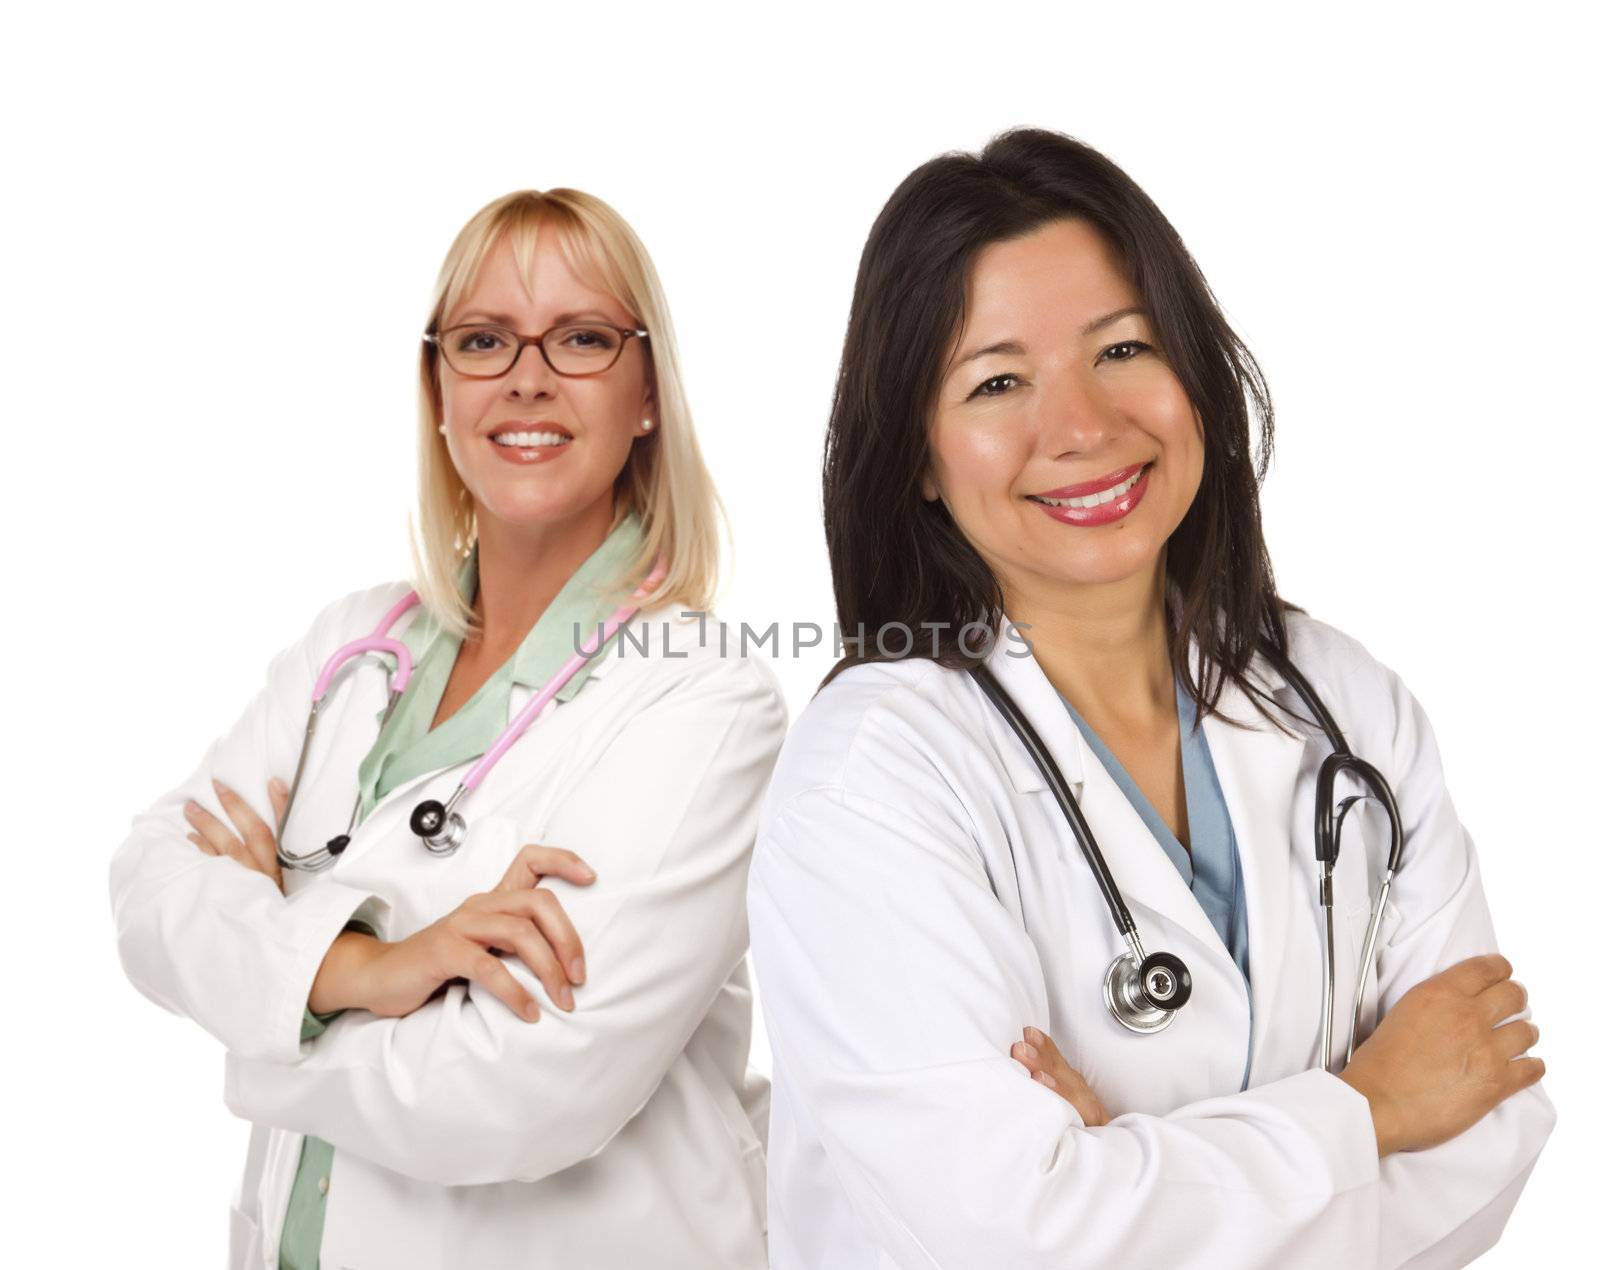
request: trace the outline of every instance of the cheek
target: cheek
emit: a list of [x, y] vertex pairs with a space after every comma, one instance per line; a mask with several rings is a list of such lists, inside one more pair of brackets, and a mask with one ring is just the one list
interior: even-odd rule
[[446, 376], [441, 383], [441, 421], [452, 430], [459, 426], [471, 427], [480, 421], [496, 396], [495, 386], [498, 381], [462, 379]]
[[949, 505], [967, 505], [994, 498], [1009, 499], [1012, 485], [1027, 460], [1025, 449], [1019, 445], [1016, 430], [990, 424], [964, 422], [961, 426], [936, 424], [930, 436], [932, 460], [942, 494]]

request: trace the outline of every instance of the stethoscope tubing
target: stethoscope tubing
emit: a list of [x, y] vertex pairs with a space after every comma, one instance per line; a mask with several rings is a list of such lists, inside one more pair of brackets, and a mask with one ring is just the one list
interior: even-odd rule
[[[387, 635], [397, 621], [421, 600], [413, 589], [386, 612], [371, 634], [339, 647], [328, 659], [313, 685], [311, 706], [285, 808], [275, 830], [279, 865], [315, 873], [330, 867], [342, 853], [358, 822], [361, 800], [359, 790], [347, 830], [324, 847], [297, 856], [283, 847], [283, 834], [299, 788], [324, 699], [340, 669], [352, 659], [375, 652], [394, 655], [397, 667], [390, 674], [388, 701], [378, 728], [381, 734], [412, 677], [413, 662], [407, 645]], [[439, 835], [419, 835], [433, 855], [450, 855], [459, 847], [466, 827], [456, 809], [464, 797], [475, 789], [560, 692], [618, 630], [631, 619], [667, 572], [667, 559], [662, 555], [624, 605], [618, 607], [517, 713], [513, 720], [473, 765], [444, 805], [438, 806]], [[420, 806], [411, 818], [415, 823], [422, 810]]]
[[[1369, 796], [1382, 804], [1391, 824], [1388, 867], [1364, 937], [1345, 1062], [1352, 1057], [1366, 984], [1375, 958], [1377, 930], [1384, 914], [1392, 880], [1400, 864], [1404, 840], [1397, 800], [1382, 773], [1350, 751], [1340, 728], [1314, 689], [1281, 649], [1266, 641], [1261, 651], [1308, 709], [1333, 750], [1318, 772], [1314, 837], [1320, 872], [1319, 900], [1323, 913], [1323, 969], [1319, 1035], [1323, 1069], [1333, 1071], [1331, 1023], [1336, 980], [1333, 878], [1343, 820], [1354, 804]], [[1137, 929], [1087, 821], [1043, 741], [987, 666], [980, 663], [967, 670], [1028, 752], [1054, 796], [1099, 887], [1113, 921], [1137, 961], [1145, 960]], [[1335, 781], [1342, 772], [1358, 779], [1371, 793], [1346, 798], [1335, 807], [1333, 796]], [[1107, 990], [1107, 1002], [1117, 1020], [1136, 1032], [1157, 1032], [1146, 1017], [1140, 1026], [1117, 1010], [1115, 994]], [[1185, 992], [1168, 1016], [1189, 998]], [[1026, 930], [1026, 914], [1019, 912]]]

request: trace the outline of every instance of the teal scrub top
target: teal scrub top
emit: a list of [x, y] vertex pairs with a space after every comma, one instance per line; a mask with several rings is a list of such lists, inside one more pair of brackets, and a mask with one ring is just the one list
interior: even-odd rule
[[[1182, 772], [1191, 846], [1187, 851], [1109, 748], [1062, 695], [1062, 701], [1083, 736], [1183, 878], [1244, 977], [1247, 1000], [1251, 999], [1245, 893], [1236, 837], [1203, 728], [1198, 724], [1196, 705], [1177, 676], [1173, 676], [1180, 727]], [[1242, 1088], [1248, 1087], [1250, 1064], [1248, 1057]]]

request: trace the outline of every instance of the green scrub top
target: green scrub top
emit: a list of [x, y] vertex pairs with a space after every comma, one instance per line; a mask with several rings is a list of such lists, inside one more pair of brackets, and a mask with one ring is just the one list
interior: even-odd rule
[[[644, 536], [637, 516], [631, 512], [615, 525], [605, 540], [571, 576], [516, 650], [470, 699], [437, 728], [430, 728], [460, 649], [461, 640], [438, 627], [426, 609], [399, 636], [413, 658], [412, 680], [358, 770], [362, 820], [387, 793], [414, 777], [482, 756], [509, 723], [511, 687], [540, 687], [573, 655], [576, 645], [589, 638], [618, 605], [611, 588], [636, 555]], [[279, 1270], [318, 1270], [334, 1147], [311, 1135], [305, 1137], [286, 1212], [279, 1252]], [[585, 683], [592, 668], [616, 646], [614, 635], [556, 694], [557, 702], [569, 701]], [[474, 546], [457, 578], [463, 596], [472, 601], [477, 591], [477, 554]], [[317, 1015], [305, 1010], [300, 1041], [314, 1040], [338, 1014]], [[359, 922], [351, 927], [376, 934]]]

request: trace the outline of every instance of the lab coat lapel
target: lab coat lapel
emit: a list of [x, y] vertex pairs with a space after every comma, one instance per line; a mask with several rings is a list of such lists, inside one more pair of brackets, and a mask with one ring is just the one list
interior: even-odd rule
[[[1236, 966], [1206, 914], [1159, 843], [1082, 736], [1035, 657], [1012, 655], [1018, 650], [998, 640], [986, 664], [1040, 736], [1079, 803], [1112, 876], [1141, 931], [1147, 952], [1164, 944], [1154, 937], [1156, 924], [1176, 925], [1207, 951], [1209, 973], [1227, 976], [1243, 996], [1243, 985]], [[989, 727], [1015, 790], [1044, 799], [1060, 852], [1081, 858], [1077, 841], [1031, 757], [998, 713], [986, 704], [991, 720]]]
[[[481, 756], [474, 756], [452, 766], [416, 775], [392, 789], [357, 827], [341, 864], [360, 858], [371, 845], [402, 829], [417, 804], [428, 797], [445, 803]], [[465, 795], [460, 810], [470, 823], [495, 812], [509, 797], [520, 790], [523, 782], [516, 777], [518, 754], [529, 736], [527, 732], [506, 752], [477, 789]], [[507, 725], [535, 694], [539, 686], [514, 683], [508, 696], [507, 718], [502, 726]], [[598, 683], [611, 669], [611, 656], [596, 658], [587, 670], [587, 678]], [[529, 726], [529, 733], [539, 727], [541, 721], [566, 704], [559, 695], [548, 703]]]
[[[1292, 953], [1296, 947], [1294, 923], [1307, 921], [1303, 891], [1314, 884], [1312, 861], [1296, 859], [1294, 827], [1301, 816], [1309, 826], [1310, 800], [1299, 798], [1301, 768], [1306, 756], [1307, 732], [1279, 711], [1290, 730], [1287, 734], [1273, 725], [1238, 686], [1226, 682], [1218, 702], [1219, 711], [1247, 726], [1235, 726], [1209, 714], [1202, 724], [1235, 835], [1244, 884], [1249, 947], [1253, 1084], [1269, 1078], [1275, 1065], [1266, 1050], [1268, 1038], [1283, 1034], [1292, 1021], [1300, 1022], [1310, 1001], [1314, 1015], [1319, 987], [1316, 964], [1308, 975]], [[1260, 657], [1252, 666], [1252, 676], [1280, 702], [1289, 689]]]

